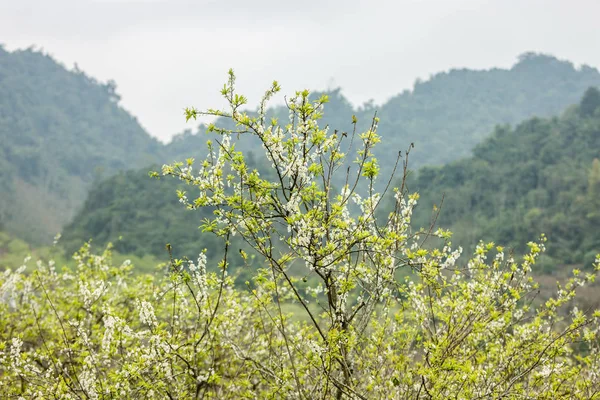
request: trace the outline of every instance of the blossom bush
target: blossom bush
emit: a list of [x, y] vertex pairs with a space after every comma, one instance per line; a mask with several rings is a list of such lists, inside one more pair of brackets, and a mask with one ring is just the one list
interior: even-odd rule
[[[371, 149], [379, 142], [376, 116], [367, 132], [333, 132], [318, 125], [328, 98], [312, 99], [306, 90], [288, 100], [289, 120], [284, 125], [266, 116], [266, 104], [280, 89], [276, 81], [264, 96], [255, 115], [242, 111], [247, 99], [236, 92], [233, 71], [222, 92], [229, 104], [229, 110], [185, 110], [188, 119], [206, 115], [225, 117], [236, 123], [233, 129], [209, 125], [216, 138], [208, 142], [209, 156], [199, 164], [192, 159], [162, 167], [162, 175], [176, 177], [190, 185], [190, 192], [177, 192], [181, 202], [189, 209], [212, 207], [215, 216], [204, 221], [202, 230], [222, 237], [222, 260], [218, 266], [207, 266], [205, 252], [192, 259], [171, 259], [162, 274], [133, 276], [131, 263], [112, 265], [110, 247], [96, 255], [87, 243], [75, 255], [76, 269], [58, 271], [52, 261], [6, 271], [0, 279], [0, 392], [3, 398], [157, 398], [244, 398], [351, 399], [600, 398], [598, 338], [600, 312], [575, 308], [576, 289], [594, 281], [600, 266], [600, 255], [591, 274], [575, 271], [552, 298], [536, 301], [537, 285], [531, 276], [532, 267], [544, 249], [545, 238], [529, 243], [529, 253], [517, 259], [493, 243], [479, 243], [474, 254], [462, 261], [461, 248], [453, 249], [450, 232], [430, 227], [414, 231], [409, 222], [419, 194], [408, 193], [404, 184], [393, 190], [395, 209], [384, 219], [377, 211], [384, 195], [373, 190], [380, 169]], [[276, 179], [264, 179], [258, 171], [249, 168], [234, 143], [244, 134], [258, 138]], [[253, 279], [236, 286], [231, 255], [240, 253], [242, 261], [252, 259]], [[254, 253], [232, 248], [231, 237], [240, 236]], [[407, 175], [408, 150], [396, 162], [404, 179]], [[341, 174], [346, 185], [336, 189], [332, 183]], [[438, 247], [428, 244], [434, 236], [445, 243]]]

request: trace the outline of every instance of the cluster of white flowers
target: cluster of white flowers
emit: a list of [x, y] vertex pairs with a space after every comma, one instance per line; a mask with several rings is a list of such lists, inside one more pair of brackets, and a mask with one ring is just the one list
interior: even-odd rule
[[196, 265], [191, 260], [189, 263], [189, 269], [191, 273], [195, 283], [197, 287], [200, 298], [205, 299], [208, 295], [208, 287], [206, 275], [206, 267], [207, 259], [206, 254], [207, 253], [203, 252], [199, 254]]
[[106, 293], [111, 283], [108, 283], [103, 280], [98, 280], [90, 282], [85, 282], [81, 280], [79, 282], [79, 292], [84, 302], [84, 307], [88, 308], [102, 296]]
[[84, 363], [85, 367], [79, 375], [78, 380], [79, 384], [84, 392], [86, 397], [92, 400], [96, 400], [100, 398], [98, 393], [96, 389], [97, 383], [97, 377], [96, 372], [94, 369], [94, 361], [90, 357], [86, 357], [85, 361]]
[[138, 305], [140, 321], [144, 324], [149, 326], [149, 327], [153, 328], [157, 326], [157, 319], [154, 312], [154, 309], [151, 303], [147, 301], [138, 301]]
[[445, 247], [443, 251], [443, 253], [447, 254], [446, 258], [440, 266], [441, 269], [446, 269], [453, 268], [456, 264], [457, 261], [460, 257], [463, 251], [463, 248], [459, 246], [458, 248], [453, 251], [449, 253], [450, 249], [449, 247]]
[[120, 318], [114, 316], [109, 314], [110, 310], [105, 310], [107, 313], [103, 320], [104, 322], [105, 329], [102, 341], [102, 348], [105, 352], [109, 352], [113, 339], [114, 333], [116, 329], [120, 323]]
[[16, 371], [20, 371], [23, 365], [23, 361], [21, 357], [21, 349], [23, 345], [23, 340], [18, 337], [13, 337], [11, 340], [9, 356], [10, 358], [10, 366]]
[[12, 271], [8, 268], [3, 274], [2, 285], [0, 285], [0, 302], [7, 304], [12, 311], [17, 307], [18, 285], [22, 282], [22, 271], [24, 271], [20, 268], [16, 271]]

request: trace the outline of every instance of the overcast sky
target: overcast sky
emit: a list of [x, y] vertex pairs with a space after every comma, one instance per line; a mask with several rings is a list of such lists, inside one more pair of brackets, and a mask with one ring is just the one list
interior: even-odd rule
[[456, 67], [477, 68], [510, 67], [521, 53], [528, 51], [546, 52], [575, 63], [600, 67], [600, 1], [596, 0], [399, 0], [393, 1], [323, 0], [317, 1], [249, 0], [0, 0], [0, 41], [9, 50], [36, 45], [69, 68], [76, 62], [81, 70], [102, 81], [115, 80], [125, 108], [136, 116], [149, 133], [164, 141], [186, 128], [181, 110], [188, 105], [203, 108], [223, 106], [219, 91], [226, 78], [227, 69], [233, 66], [238, 77], [238, 86], [254, 106], [272, 80], [277, 79], [286, 93], [305, 88], [318, 89], [341, 87], [345, 95], [356, 105], [373, 98], [378, 105], [412, 85], [416, 78], [428, 78], [430, 74]]

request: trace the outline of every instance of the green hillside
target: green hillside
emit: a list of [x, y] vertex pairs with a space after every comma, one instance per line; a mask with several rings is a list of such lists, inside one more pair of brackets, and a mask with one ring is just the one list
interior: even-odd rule
[[[212, 233], [203, 231], [200, 227], [204, 219], [212, 216], [212, 210], [206, 208], [198, 210], [187, 210], [179, 201], [176, 190], [189, 191], [190, 187], [176, 180], [167, 178], [151, 179], [148, 173], [150, 169], [158, 170], [160, 166], [154, 166], [135, 171], [122, 172], [99, 183], [92, 188], [86, 201], [71, 223], [66, 226], [61, 239], [61, 243], [67, 254], [71, 254], [81, 246], [82, 242], [91, 239], [96, 246], [104, 246], [111, 241], [117, 253], [133, 255], [140, 258], [150, 256], [167, 262], [169, 254], [164, 246], [168, 243], [172, 244], [172, 254], [176, 257], [194, 257], [207, 248], [208, 265], [215, 266], [223, 255], [222, 240]], [[250, 159], [248, 165], [261, 171], [261, 175], [266, 177], [271, 174], [268, 167]], [[251, 250], [236, 237], [231, 240], [234, 249], [244, 249], [251, 255]], [[235, 258], [228, 261], [233, 265], [238, 266], [244, 264], [241, 257], [235, 252]]]
[[0, 220], [4, 229], [32, 243], [48, 243], [73, 215], [75, 211], [83, 202], [92, 183], [101, 177], [107, 177], [120, 170], [139, 167], [156, 161], [161, 145], [146, 133], [134, 118], [118, 105], [119, 99], [113, 83], [102, 84], [78, 70], [68, 70], [47, 55], [31, 50], [9, 52], [0, 47], [0, 183], [3, 189], [0, 193]]
[[532, 118], [514, 127], [504, 126], [497, 127], [492, 136], [476, 147], [473, 156], [441, 167], [422, 168], [411, 184], [410, 190], [418, 190], [422, 196], [416, 216], [416, 224], [426, 225], [431, 217], [433, 204], [439, 204], [443, 194], [445, 198], [437, 224], [455, 231], [455, 242], [464, 245], [480, 238], [511, 246], [521, 253], [526, 242], [536, 239], [543, 232], [549, 237], [546, 267], [551, 268], [557, 263], [592, 265], [594, 255], [600, 250], [600, 146], [600, 91], [590, 87], [579, 104], [566, 110], [561, 116], [548, 119]]
[[[150, 164], [181, 160], [191, 156], [201, 158], [205, 151], [205, 126], [176, 135], [170, 144], [163, 145], [148, 135], [131, 115], [120, 106], [114, 83], [100, 83], [77, 69], [68, 70], [47, 55], [31, 50], [8, 52], [0, 47], [0, 186], [0, 229], [35, 245], [47, 244], [81, 209], [90, 189], [98, 199], [108, 199], [100, 191], [109, 186], [101, 180], [127, 169], [142, 169], [133, 179], [146, 179]], [[534, 115], [546, 117], [576, 102], [588, 86], [600, 84], [600, 74], [596, 69], [584, 66], [578, 69], [570, 63], [548, 56], [529, 53], [522, 56], [512, 68], [478, 71], [462, 69], [436, 74], [426, 81], [417, 81], [412, 91], [405, 91], [377, 108], [371, 102], [355, 109], [338, 88], [330, 92], [323, 123], [342, 131], [352, 131], [351, 117], [354, 113], [359, 119], [358, 130], [367, 129], [376, 110], [381, 120], [379, 126], [385, 145], [376, 150], [384, 176], [391, 172], [395, 156], [412, 142], [416, 145], [411, 158], [411, 167], [449, 162], [465, 156], [499, 123], [514, 123]], [[114, 240], [120, 234], [133, 239], [136, 230], [120, 232], [104, 228], [84, 229], [79, 221], [74, 220], [80, 240], [86, 240], [102, 231], [101, 241]], [[84, 210], [96, 213], [100, 226], [109, 225], [111, 203], [95, 200]], [[168, 196], [174, 192], [155, 184], [146, 189], [154, 196]], [[136, 240], [140, 245], [132, 245], [132, 251], [154, 251], [155, 243]], [[286, 107], [275, 107], [268, 112], [284, 121], [287, 117]], [[247, 152], [256, 149], [257, 143], [248, 139], [240, 143], [240, 150]], [[131, 193], [117, 191], [125, 188], [117, 185], [114, 196], [127, 198]]]
[[[412, 155], [412, 166], [439, 165], [470, 155], [473, 148], [484, 139], [497, 124], [515, 124], [532, 116], [545, 117], [560, 113], [567, 107], [578, 102], [586, 89], [591, 86], [600, 86], [600, 75], [597, 69], [586, 66], [576, 69], [572, 63], [542, 54], [527, 53], [519, 56], [519, 62], [509, 69], [496, 68], [483, 71], [462, 69], [436, 74], [427, 81], [417, 82], [411, 92], [405, 92], [391, 99], [380, 107], [378, 114], [381, 118], [379, 130], [386, 140], [386, 148], [405, 149], [408, 143], [414, 142], [416, 146]], [[394, 156], [390, 150], [385, 156]]]
[[210, 215], [210, 209], [197, 212], [188, 211], [179, 202], [176, 193], [177, 189], [185, 190], [185, 186], [172, 179], [149, 179], [147, 168], [142, 170], [122, 172], [101, 182], [93, 187], [87, 200], [73, 222], [65, 227], [61, 241], [68, 249], [70, 254], [82, 244], [82, 238], [93, 238], [95, 245], [113, 242], [116, 250], [123, 253], [132, 253], [140, 256], [151, 254], [166, 258], [167, 254], [165, 247], [166, 242], [176, 244], [177, 255], [191, 255], [199, 253], [198, 242], [201, 237], [205, 247], [213, 245], [214, 235], [202, 235], [198, 228], [202, 219]]

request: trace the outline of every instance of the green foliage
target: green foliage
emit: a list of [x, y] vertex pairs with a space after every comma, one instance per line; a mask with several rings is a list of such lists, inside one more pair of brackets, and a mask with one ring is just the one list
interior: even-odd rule
[[592, 116], [600, 107], [600, 91], [594, 87], [590, 87], [585, 93], [581, 102], [580, 107], [580, 112], [582, 116], [587, 117]]
[[27, 243], [19, 239], [13, 237], [7, 233], [0, 231], [0, 270], [17, 265], [27, 256], [31, 254], [31, 248]]
[[[215, 265], [222, 256], [221, 241], [211, 234], [203, 231], [202, 221], [212, 216], [212, 210], [207, 208], [195, 213], [181, 206], [182, 199], [187, 195], [185, 185], [166, 179], [150, 179], [146, 168], [142, 170], [122, 172], [95, 185], [83, 206], [77, 214], [73, 222], [64, 228], [61, 243], [67, 254], [71, 254], [78, 249], [82, 240], [91, 240], [102, 247], [111, 242], [115, 251], [133, 257], [143, 257], [151, 255], [153, 259], [169, 261], [169, 254], [165, 247], [167, 243], [172, 245], [172, 254], [176, 257], [199, 253], [204, 247], [208, 249], [209, 265]], [[236, 265], [240, 267], [245, 265], [240, 257], [235, 257]], [[239, 248], [245, 247], [238, 239], [233, 240]], [[152, 265], [151, 259], [137, 264]], [[242, 283], [246, 279], [242, 273]]]
[[[61, 242], [57, 239], [57, 243], [47, 246], [33, 246], [5, 232], [0, 232], [0, 271], [4, 271], [22, 263], [24, 259], [35, 259], [46, 263], [52, 260], [58, 265], [62, 265], [70, 269], [75, 269], [76, 265], [71, 259], [72, 252], [67, 256]], [[141, 256], [133, 254], [124, 254], [113, 251], [112, 256], [113, 261], [119, 264], [127, 260], [135, 265], [135, 269], [132, 272], [136, 274], [151, 273], [155, 272], [161, 261], [158, 257], [148, 254]], [[108, 246], [113, 246], [109, 242]]]
[[422, 168], [410, 186], [411, 190], [417, 190], [423, 195], [421, 205], [414, 218], [418, 224], [426, 224], [430, 217], [432, 204], [440, 204], [443, 195], [443, 207], [438, 219], [438, 225], [452, 229], [456, 234], [455, 243], [466, 246], [473, 243], [473, 236], [509, 245], [521, 253], [526, 250], [523, 244], [533, 239], [542, 231], [549, 236], [548, 255], [562, 264], [582, 263], [586, 254], [600, 249], [600, 236], [597, 228], [600, 221], [600, 164], [598, 160], [600, 144], [600, 114], [589, 112], [590, 98], [596, 89], [589, 89], [579, 106], [568, 110], [559, 118], [545, 119], [533, 118], [514, 127], [498, 126], [492, 136], [477, 146], [472, 157], [438, 168]]
[[[466, 264], [458, 261], [462, 251], [452, 248], [450, 231], [412, 230], [411, 216], [419, 196], [406, 192], [406, 181], [395, 192], [395, 207], [384, 222], [375, 218], [382, 196], [373, 190], [376, 173], [363, 173], [364, 167], [374, 159], [372, 150], [377, 138], [377, 120], [359, 137], [364, 139], [354, 154], [341, 151], [346, 137], [319, 126], [324, 101], [310, 101], [307, 92], [299, 92], [288, 103], [290, 118], [285, 126], [269, 121], [263, 111], [253, 117], [236, 110], [245, 99], [234, 91], [235, 77], [231, 71], [223, 92], [231, 108], [224, 110], [193, 111], [194, 115], [219, 115], [231, 119], [236, 127], [264, 143], [264, 155], [272, 164], [272, 175], [264, 176], [247, 164], [245, 153], [236, 150], [237, 133], [225, 127], [213, 126], [220, 139], [204, 160], [196, 163], [192, 159], [163, 166], [162, 175], [177, 177], [193, 190], [179, 189], [178, 198], [188, 209], [213, 211], [203, 226], [220, 240], [223, 255], [216, 269], [208, 270], [204, 251], [195, 262], [184, 258], [171, 258], [165, 276], [131, 276], [131, 263], [114, 264], [109, 247], [103, 254], [93, 254], [86, 243], [74, 257], [75, 267], [58, 272], [53, 261], [39, 262], [29, 275], [25, 265], [0, 275], [0, 396], [8, 398], [49, 398], [132, 399], [197, 398], [446, 399], [500, 398], [587, 399], [598, 398], [600, 358], [600, 311], [581, 311], [572, 305], [580, 288], [593, 283], [600, 268], [600, 253], [594, 259], [594, 274], [577, 271], [544, 302], [534, 303], [539, 291], [531, 276], [532, 268], [545, 250], [545, 237], [527, 244], [528, 249], [519, 263], [493, 243], [479, 242]], [[231, 255], [237, 253], [234, 237], [240, 237], [260, 256], [245, 289], [236, 288], [229, 273]], [[349, 182], [338, 191], [332, 187], [334, 174], [345, 174]], [[344, 158], [356, 156], [357, 166], [345, 173]], [[422, 245], [429, 236], [444, 241], [439, 248]], [[295, 267], [300, 264], [310, 281], [304, 287]], [[279, 88], [275, 84], [264, 97], [260, 109]], [[357, 187], [368, 187], [366, 197], [357, 193]], [[350, 212], [351, 202], [362, 212]]]

